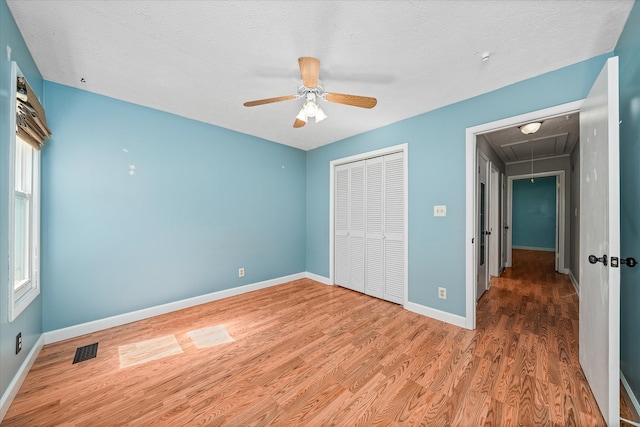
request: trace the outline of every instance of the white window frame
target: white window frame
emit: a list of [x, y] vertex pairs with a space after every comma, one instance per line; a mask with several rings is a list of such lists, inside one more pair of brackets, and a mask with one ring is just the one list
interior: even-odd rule
[[32, 166], [32, 189], [30, 197], [30, 208], [31, 212], [29, 236], [30, 242], [30, 277], [22, 281], [16, 286], [15, 277], [15, 199], [25, 194], [15, 190], [15, 180], [16, 144], [27, 144], [18, 138], [15, 131], [16, 125], [16, 82], [18, 77], [24, 77], [14, 60], [11, 65], [11, 88], [10, 99], [12, 100], [10, 110], [10, 126], [9, 157], [9, 193], [8, 213], [9, 223], [8, 234], [9, 252], [8, 321], [13, 322], [29, 305], [40, 293], [40, 259], [39, 255], [40, 247], [40, 171], [41, 163], [39, 150], [33, 149]]

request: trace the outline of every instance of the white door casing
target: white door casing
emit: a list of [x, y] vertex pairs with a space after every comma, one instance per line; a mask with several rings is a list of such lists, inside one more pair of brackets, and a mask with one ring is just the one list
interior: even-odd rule
[[[611, 257], [620, 257], [619, 186], [619, 132], [618, 57], [611, 57], [607, 62], [594, 84], [581, 110], [580, 123], [580, 296], [579, 331], [579, 357], [583, 370], [606, 422], [611, 426], [619, 425], [620, 303], [620, 269], [611, 266]], [[599, 258], [606, 255], [608, 259], [607, 266], [602, 262], [590, 263], [588, 258], [591, 254]]]

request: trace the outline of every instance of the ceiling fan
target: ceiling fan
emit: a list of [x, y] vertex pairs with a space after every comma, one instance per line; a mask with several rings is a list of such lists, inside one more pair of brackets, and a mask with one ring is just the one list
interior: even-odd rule
[[320, 61], [316, 58], [310, 57], [300, 57], [298, 61], [301, 74], [302, 80], [298, 87], [296, 94], [245, 102], [243, 106], [250, 107], [283, 101], [303, 98], [305, 101], [293, 124], [293, 128], [299, 128], [304, 126], [310, 117], [314, 117], [316, 124], [328, 117], [316, 102], [320, 99], [327, 100], [326, 101], [370, 109], [374, 107], [377, 103], [376, 98], [344, 94], [325, 92], [319, 76]]

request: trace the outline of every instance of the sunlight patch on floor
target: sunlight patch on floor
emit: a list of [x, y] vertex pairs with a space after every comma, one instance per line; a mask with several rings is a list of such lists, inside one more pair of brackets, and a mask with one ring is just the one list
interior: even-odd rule
[[187, 334], [190, 338], [196, 347], [200, 349], [235, 341], [227, 332], [224, 326], [219, 325], [211, 327], [188, 332]]
[[123, 368], [140, 364], [172, 355], [179, 354], [183, 352], [182, 348], [174, 335], [171, 335], [143, 341], [126, 345], [119, 346], [120, 368]]

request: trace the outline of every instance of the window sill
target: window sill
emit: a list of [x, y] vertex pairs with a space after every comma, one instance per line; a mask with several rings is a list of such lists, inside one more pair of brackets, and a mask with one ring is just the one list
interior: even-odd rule
[[[10, 306], [9, 321], [13, 322], [36, 298], [40, 293], [39, 287], [32, 287], [26, 286], [26, 290], [19, 297], [17, 293], [14, 293], [13, 311]], [[30, 280], [27, 282], [31, 282]]]

